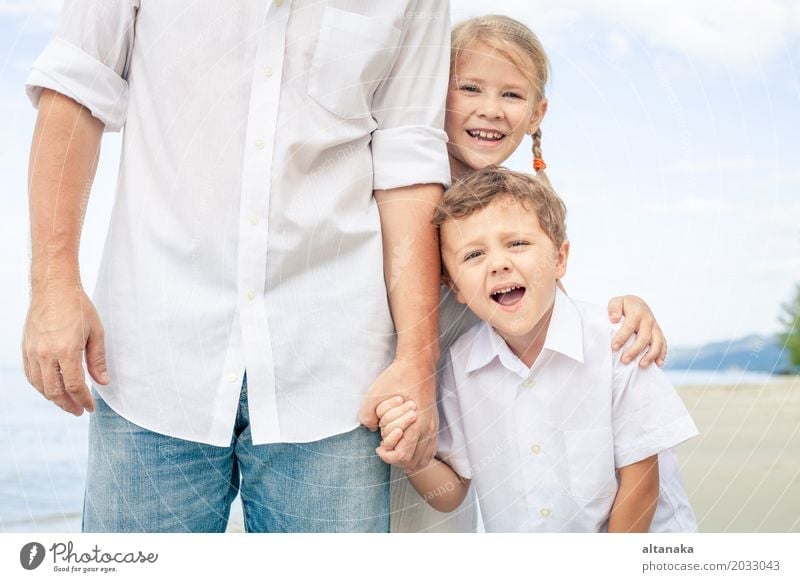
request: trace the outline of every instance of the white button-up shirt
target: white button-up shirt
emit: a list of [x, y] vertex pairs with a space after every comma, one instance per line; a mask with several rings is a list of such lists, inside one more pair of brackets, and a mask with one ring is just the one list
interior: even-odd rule
[[373, 191], [426, 183], [448, 184], [449, 176], [443, 120], [449, 64], [449, 3], [407, 0], [259, 1], [221, 3], [215, 0], [67, 0], [55, 37], [32, 67], [27, 90], [35, 105], [44, 86], [81, 102], [112, 131], [125, 129], [116, 199], [94, 299], [105, 327], [110, 386], [98, 388], [103, 399], [126, 419], [159, 433], [217, 445], [229, 445], [246, 369], [252, 436], [254, 443], [313, 441], [356, 428], [361, 397], [394, 356], [394, 333], [384, 280], [380, 222]]
[[472, 481], [477, 493], [486, 530], [504, 532], [604, 532], [617, 489], [616, 470], [659, 453], [660, 496], [651, 531], [696, 531], [696, 521], [681, 482], [677, 457], [671, 448], [698, 433], [684, 405], [658, 366], [641, 369], [636, 361], [624, 366], [620, 360], [623, 350], [611, 352], [611, 340], [618, 327], [608, 322], [606, 308], [576, 302], [557, 289], [554, 307], [542, 352], [530, 370], [489, 325], [481, 322], [460, 338], [450, 349], [451, 364], [445, 369], [441, 389], [442, 426], [439, 454], [456, 472]]

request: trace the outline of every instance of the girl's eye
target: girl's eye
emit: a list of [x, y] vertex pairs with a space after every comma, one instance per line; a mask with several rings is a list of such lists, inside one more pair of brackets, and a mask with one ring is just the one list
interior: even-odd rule
[[464, 259], [465, 262], [469, 261], [478, 257], [482, 254], [481, 251], [472, 251], [465, 256]]
[[509, 98], [516, 99], [520, 99], [523, 97], [517, 93], [509, 91], [503, 93], [503, 96]]
[[473, 84], [466, 84], [459, 86], [460, 90], [468, 92], [473, 92], [477, 93], [480, 90], [478, 86]]
[[528, 242], [523, 240], [518, 240], [520, 241], [515, 241], [511, 242], [509, 246], [513, 247], [524, 246], [526, 246], [530, 244]]

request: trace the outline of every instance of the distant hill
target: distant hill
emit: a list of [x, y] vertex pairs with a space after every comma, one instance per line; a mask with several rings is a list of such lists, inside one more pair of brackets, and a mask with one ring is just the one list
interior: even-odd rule
[[665, 368], [675, 370], [718, 370], [722, 371], [743, 370], [755, 372], [780, 373], [792, 370], [787, 352], [775, 338], [761, 335], [750, 335], [740, 339], [710, 343], [694, 348], [678, 348], [670, 349]]

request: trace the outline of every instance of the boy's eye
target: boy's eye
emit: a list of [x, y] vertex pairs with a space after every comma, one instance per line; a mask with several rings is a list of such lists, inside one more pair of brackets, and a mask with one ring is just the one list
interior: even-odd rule
[[474, 259], [478, 257], [482, 254], [481, 251], [476, 250], [469, 253], [465, 255], [464, 260], [465, 262]]
[[521, 246], [525, 246], [529, 245], [529, 242], [522, 240], [517, 240], [519, 241], [515, 241], [511, 242], [509, 246], [514, 247]]
[[515, 99], [520, 99], [523, 97], [522, 96], [515, 92], [508, 91], [503, 93], [503, 97], [505, 97]]
[[459, 88], [460, 90], [468, 92], [474, 92], [476, 93], [480, 91], [480, 89], [477, 85], [473, 84], [462, 84]]

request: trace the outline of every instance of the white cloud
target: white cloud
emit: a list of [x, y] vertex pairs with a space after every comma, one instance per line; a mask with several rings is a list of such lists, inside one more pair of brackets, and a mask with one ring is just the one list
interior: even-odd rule
[[705, 0], [701, 2], [690, 0], [654, 0], [647, 2], [631, 0], [605, 0], [601, 3], [588, 2], [632, 32], [642, 34], [656, 44], [685, 53], [687, 57], [725, 65], [735, 68], [757, 66], [786, 48], [787, 42], [800, 33], [800, 6], [791, 0]]
[[598, 28], [601, 23], [611, 29], [612, 48], [622, 48], [614, 45], [623, 36], [614, 36], [614, 29], [658, 47], [671, 50], [684, 55], [690, 60], [737, 69], [757, 70], [771, 58], [786, 50], [789, 42], [800, 35], [800, 3], [793, 0], [649, 0], [562, 0], [555, 9], [551, 0], [535, 0], [527, 2], [506, 2], [486, 10], [486, 3], [475, 0], [460, 0], [451, 2], [454, 17], [460, 18], [495, 11], [502, 12], [525, 22], [548, 39], [568, 38], [577, 33], [577, 25], [588, 30], [580, 31], [582, 36], [609, 33]]

